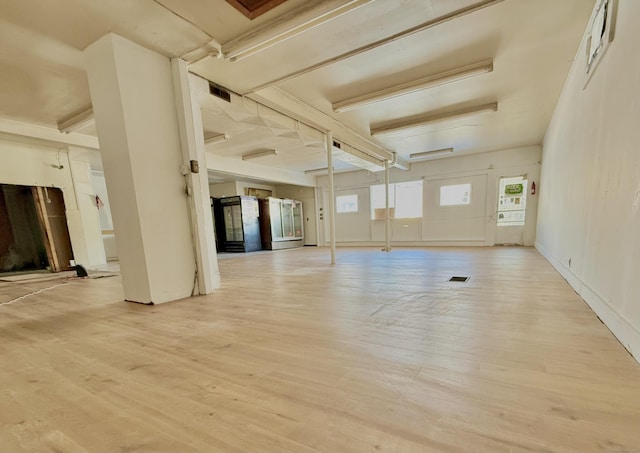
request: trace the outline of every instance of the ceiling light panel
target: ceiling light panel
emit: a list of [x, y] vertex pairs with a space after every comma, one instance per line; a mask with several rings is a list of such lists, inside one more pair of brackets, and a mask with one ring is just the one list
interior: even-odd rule
[[431, 75], [412, 81], [401, 84], [394, 85], [390, 87], [338, 102], [331, 106], [336, 113], [340, 113], [364, 107], [371, 104], [388, 100], [400, 96], [472, 77], [491, 72], [493, 71], [493, 60], [484, 60], [470, 65]]
[[434, 114], [430, 114], [419, 117], [413, 117], [409, 119], [404, 119], [373, 128], [370, 131], [372, 136], [376, 136], [390, 134], [404, 133], [404, 131], [432, 124], [433, 123], [469, 117], [484, 113], [494, 112], [498, 110], [498, 102], [485, 104]]
[[277, 156], [277, 151], [272, 149], [268, 149], [266, 150], [261, 150], [245, 154], [242, 155], [242, 160], [246, 160], [263, 157], [272, 156]]
[[454, 148], [444, 148], [442, 149], [438, 149], [415, 153], [410, 154], [410, 160], [417, 160], [425, 158], [446, 155], [454, 152]]

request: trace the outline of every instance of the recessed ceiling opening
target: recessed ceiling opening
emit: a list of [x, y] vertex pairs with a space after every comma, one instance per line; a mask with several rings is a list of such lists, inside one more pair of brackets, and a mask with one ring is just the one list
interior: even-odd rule
[[454, 276], [449, 279], [450, 282], [467, 282], [469, 279], [469, 277], [465, 276]]
[[264, 14], [277, 6], [285, 2], [287, 0], [226, 0], [230, 5], [250, 19], [252, 20], [261, 15]]

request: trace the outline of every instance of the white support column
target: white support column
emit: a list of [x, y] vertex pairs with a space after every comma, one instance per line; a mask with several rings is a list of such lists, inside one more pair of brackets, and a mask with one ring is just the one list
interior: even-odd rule
[[333, 135], [331, 131], [328, 131], [326, 137], [327, 160], [328, 166], [329, 201], [329, 216], [331, 257], [331, 264], [336, 264], [336, 251], [335, 228], [335, 204], [334, 183], [333, 160], [332, 155], [333, 139]]
[[191, 296], [196, 282], [196, 264], [184, 177], [181, 173], [182, 155], [170, 59], [113, 34], [107, 34], [84, 50], [85, 62], [98, 133], [107, 189], [110, 201], [124, 290], [125, 300], [143, 303], [160, 303]]
[[[171, 61], [174, 84], [174, 90], [181, 144], [183, 164], [183, 171], [188, 189], [189, 210], [198, 272], [198, 294], [208, 294], [220, 286], [220, 277], [217, 258], [210, 201], [208, 177], [200, 100], [203, 89], [209, 88], [204, 80], [189, 74], [186, 62], [176, 58]], [[197, 168], [192, 168], [192, 161]]]
[[389, 194], [389, 162], [387, 159], [385, 162], [385, 251], [388, 252], [391, 250], [390, 243], [390, 227], [391, 227], [390, 223]]

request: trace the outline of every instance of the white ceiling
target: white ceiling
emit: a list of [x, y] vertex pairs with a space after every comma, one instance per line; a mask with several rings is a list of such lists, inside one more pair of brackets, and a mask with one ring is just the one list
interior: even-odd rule
[[[273, 89], [284, 91], [333, 120], [337, 120], [365, 138], [407, 159], [410, 153], [453, 147], [458, 154], [540, 144], [593, 6], [593, 0], [506, 0], [293, 78], [269, 85], [276, 80], [473, 4], [481, 0], [373, 0], [352, 11], [236, 63], [222, 58], [207, 58], [190, 66], [191, 71], [238, 94], [245, 94], [254, 99], [273, 99]], [[82, 50], [110, 30], [169, 57], [183, 56], [213, 40], [222, 44], [264, 25], [267, 29], [284, 14], [301, 7], [349, 3], [345, 0], [310, 1], [290, 0], [251, 22], [222, 0], [109, 0], [2, 0], [0, 10], [0, 117], [54, 127], [58, 122], [92, 106], [82, 62]], [[278, 149], [278, 156], [260, 158], [260, 164], [299, 171], [326, 166], [325, 151], [312, 132], [304, 131], [304, 123], [313, 124], [305, 109], [278, 108], [277, 101], [265, 102], [303, 122], [284, 121], [270, 114], [247, 117], [235, 103], [229, 104], [214, 99], [203, 106], [205, 129], [232, 136], [227, 143], [207, 146], [211, 153], [240, 159], [241, 155], [256, 149]], [[333, 113], [331, 103], [486, 59], [494, 59], [493, 72], [342, 113]], [[370, 128], [405, 118], [487, 103], [498, 102], [498, 112], [437, 123], [405, 134], [371, 138]], [[91, 126], [79, 132], [95, 135], [95, 128]], [[351, 168], [347, 163], [336, 162], [339, 169]], [[268, 84], [269, 88], [253, 91]]]

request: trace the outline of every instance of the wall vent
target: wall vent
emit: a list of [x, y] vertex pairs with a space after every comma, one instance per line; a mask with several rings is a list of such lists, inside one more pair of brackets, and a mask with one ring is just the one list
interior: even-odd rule
[[339, 149], [342, 149], [342, 146], [340, 142], [334, 140], [333, 143], [333, 147], [335, 147]]
[[209, 83], [209, 90], [210, 94], [220, 98], [228, 102], [231, 102], [231, 96], [230, 92], [223, 88], [211, 83]]

